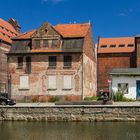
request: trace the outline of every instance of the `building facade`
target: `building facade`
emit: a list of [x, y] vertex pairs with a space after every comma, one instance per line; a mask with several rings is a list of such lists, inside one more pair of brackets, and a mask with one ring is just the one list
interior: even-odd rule
[[124, 93], [124, 97], [132, 99], [140, 99], [140, 68], [128, 68], [124, 69], [113, 69], [110, 74], [110, 76], [112, 81], [111, 88], [114, 94], [119, 91], [123, 92]]
[[9, 65], [10, 82], [11, 96], [19, 101], [31, 101], [35, 97], [43, 98], [44, 99], [49, 100], [50, 97], [56, 96], [63, 100], [78, 100], [82, 99], [86, 96], [91, 96], [96, 94], [96, 62], [94, 42], [92, 34], [91, 24], [87, 23], [83, 24], [61, 24], [53, 26], [46, 22], [40, 28], [21, 35], [13, 39], [13, 45], [8, 55]]
[[[8, 78], [9, 80], [7, 65], [8, 67], [7, 61], [7, 57], [6, 53], [8, 53], [10, 49], [12, 44], [12, 40], [11, 39], [12, 37], [16, 37], [19, 34], [13, 26], [13, 24], [11, 24], [8, 22], [0, 18], [0, 93], [8, 93]], [[18, 22], [13, 19], [12, 18], [11, 21], [13, 20], [17, 23]], [[16, 27], [16, 24], [15, 25]]]
[[137, 64], [136, 57], [135, 40], [135, 38], [133, 37], [124, 37], [120, 38], [99, 38], [98, 46], [97, 59], [97, 84], [98, 92], [105, 92], [109, 93], [109, 86], [111, 82], [110, 75], [110, 73], [113, 69], [118, 68], [136, 68]]

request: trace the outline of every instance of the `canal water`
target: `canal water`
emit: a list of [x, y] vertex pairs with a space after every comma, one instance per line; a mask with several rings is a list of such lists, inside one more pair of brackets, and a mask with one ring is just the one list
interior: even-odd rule
[[0, 140], [140, 140], [140, 123], [112, 122], [104, 122], [89, 123], [85, 122], [79, 123], [75, 123], [55, 122], [0, 122]]

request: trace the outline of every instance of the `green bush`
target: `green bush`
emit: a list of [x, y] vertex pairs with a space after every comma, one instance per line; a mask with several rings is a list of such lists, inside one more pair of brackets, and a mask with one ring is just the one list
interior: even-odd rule
[[58, 96], [52, 96], [49, 98], [49, 102], [56, 102], [60, 100]]
[[93, 96], [89, 97], [85, 97], [84, 100], [89, 101], [94, 100], [98, 100], [98, 97], [96, 96]]
[[124, 95], [123, 91], [119, 91], [121, 90], [117, 91], [114, 95], [114, 101], [118, 101], [127, 102], [132, 102], [136, 100], [132, 99], [131, 99], [124, 97]]
[[124, 96], [123, 92], [119, 90], [114, 94], [114, 101], [122, 101]]

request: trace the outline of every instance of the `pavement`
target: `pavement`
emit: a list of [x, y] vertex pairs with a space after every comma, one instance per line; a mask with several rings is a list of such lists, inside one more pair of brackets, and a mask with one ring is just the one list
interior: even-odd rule
[[[17, 103], [17, 104], [13, 106], [18, 107], [46, 107], [61, 106], [73, 106], [71, 105], [55, 105], [55, 103]], [[73, 105], [76, 106], [140, 106], [140, 100], [139, 102], [137, 101], [135, 102], [113, 102], [113, 105]]]

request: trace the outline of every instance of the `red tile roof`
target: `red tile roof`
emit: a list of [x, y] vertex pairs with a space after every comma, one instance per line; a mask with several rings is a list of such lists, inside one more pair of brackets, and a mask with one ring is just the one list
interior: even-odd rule
[[86, 24], [59, 24], [54, 27], [62, 36], [67, 38], [68, 36], [68, 38], [71, 37], [69, 38], [74, 37], [85, 37], [86, 34], [88, 30], [91, 25], [88, 23], [84, 23]]
[[[86, 34], [91, 25], [89, 23], [85, 23], [83, 24], [59, 24], [55, 26], [54, 27], [55, 30], [61, 35], [65, 38], [70, 38], [81, 37], [85, 37]], [[31, 37], [36, 30], [31, 30], [33, 31], [30, 31], [26, 33], [22, 34], [15, 38], [13, 39], [27, 39], [31, 38]]]
[[11, 24], [6, 21], [4, 21], [4, 20], [0, 18], [0, 39], [5, 41], [9, 43], [13, 43], [12, 42], [11, 38], [15, 37], [19, 34], [14, 28]]
[[[134, 37], [122, 37], [120, 38], [101, 38], [99, 39], [98, 48], [98, 53], [123, 53], [134, 52], [135, 48]], [[110, 47], [110, 45], [115, 45], [115, 47]], [[119, 45], [124, 45], [124, 47], [119, 47]], [[133, 45], [133, 48], [132, 46], [130, 47], [127, 45]], [[106, 46], [107, 47], [102, 47], [102, 46]]]
[[21, 34], [18, 36], [12, 39], [30, 39], [33, 34], [36, 30], [31, 30], [31, 31]]

